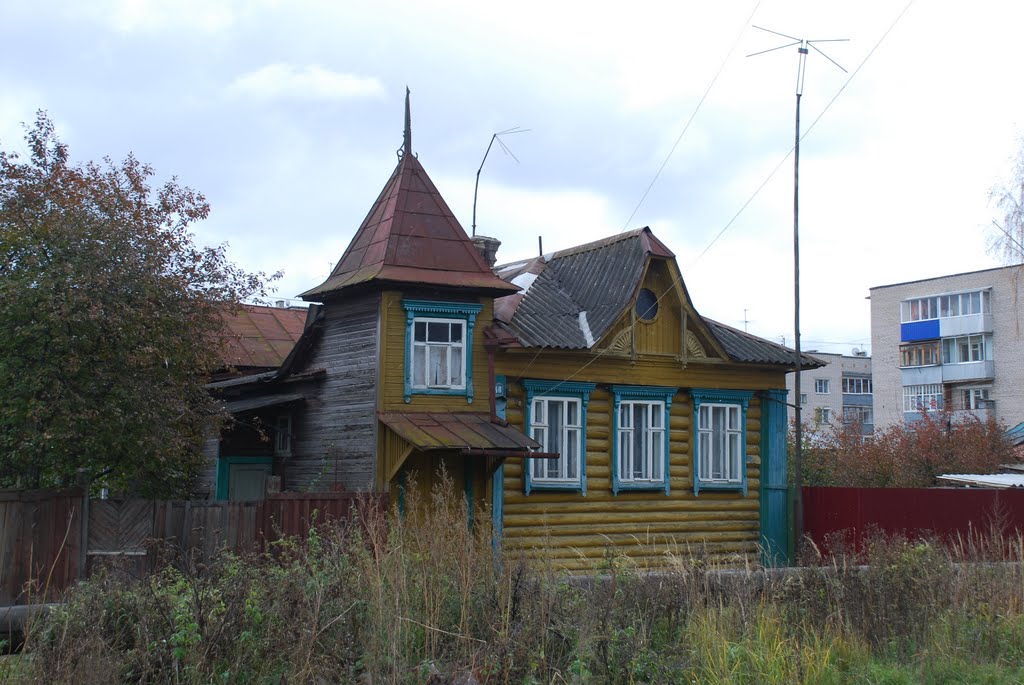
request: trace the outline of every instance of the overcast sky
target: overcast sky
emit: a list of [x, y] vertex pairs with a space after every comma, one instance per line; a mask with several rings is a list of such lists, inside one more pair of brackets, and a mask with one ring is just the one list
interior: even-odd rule
[[[789, 42], [750, 25], [809, 39], [850, 38], [816, 45], [850, 73], [845, 73], [811, 50], [802, 107], [802, 131], [818, 120], [801, 145], [802, 347], [842, 353], [870, 346], [869, 287], [1000, 265], [986, 250], [993, 216], [988, 190], [1008, 176], [1024, 123], [1020, 30], [1024, 23], [1024, 2], [934, 0], [903, 1], [816, 2], [442, 2], [223, 0], [57, 2], [6, 0], [0, 5], [0, 139], [5, 149], [23, 149], [21, 122], [33, 120], [36, 109], [47, 109], [76, 161], [131, 153], [208, 196], [212, 217], [194, 230], [200, 243], [228, 243], [230, 258], [249, 270], [284, 271], [277, 297], [290, 297], [321, 282], [341, 254], [392, 171], [401, 142], [405, 85], [412, 89], [413, 149], [468, 233], [471, 227], [474, 176], [493, 132], [517, 126], [531, 130], [505, 138], [520, 163], [493, 148], [479, 183], [478, 232], [501, 239], [499, 262], [535, 255], [538, 235], [549, 252], [646, 225], [675, 252], [694, 303], [702, 315], [777, 341], [793, 342], [792, 157], [797, 48], [747, 56]], [[692, 121], [644, 202], [636, 207], [695, 111]]]

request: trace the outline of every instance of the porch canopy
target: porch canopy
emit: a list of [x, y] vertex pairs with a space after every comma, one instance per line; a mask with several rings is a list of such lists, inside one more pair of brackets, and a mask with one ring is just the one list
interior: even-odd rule
[[478, 456], [486, 459], [488, 470], [492, 472], [507, 458], [558, 458], [559, 454], [541, 452], [541, 445], [517, 429], [503, 422], [494, 422], [487, 414], [463, 412], [378, 412], [378, 418], [403, 444], [397, 449], [388, 451], [385, 468], [388, 480], [395, 475], [407, 456], [414, 450], [425, 452], [438, 451], [455, 452], [464, 456]]

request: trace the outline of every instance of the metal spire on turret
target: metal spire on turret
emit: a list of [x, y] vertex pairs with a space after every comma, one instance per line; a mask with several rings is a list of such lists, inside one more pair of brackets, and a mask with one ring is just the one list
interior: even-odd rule
[[407, 85], [405, 103], [405, 120], [403, 142], [403, 156], [412, 154], [411, 116], [410, 105], [410, 90]]

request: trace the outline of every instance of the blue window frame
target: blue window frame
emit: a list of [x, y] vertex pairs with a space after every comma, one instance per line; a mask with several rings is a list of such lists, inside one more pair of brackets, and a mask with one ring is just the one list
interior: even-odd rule
[[587, 408], [590, 394], [595, 387], [594, 383], [564, 381], [524, 380], [522, 384], [526, 391], [526, 424], [529, 436], [540, 443], [544, 452], [558, 452], [561, 456], [558, 460], [528, 459], [525, 466], [524, 481], [526, 493], [536, 490], [570, 490], [586, 494], [586, 442]]
[[677, 389], [669, 387], [611, 385], [613, 395], [612, 486], [615, 494], [623, 490], [664, 490], [666, 495], [670, 493], [670, 456], [669, 423], [672, 400]]
[[480, 303], [403, 300], [402, 305], [406, 312], [406, 332], [404, 401], [409, 404], [413, 394], [440, 395], [465, 395], [468, 404], [473, 402], [472, 351], [473, 333], [476, 317], [483, 307]]
[[746, 468], [747, 464], [746, 427], [746, 415], [752, 392], [744, 391], [693, 389], [691, 393], [693, 405], [696, 441], [694, 451], [694, 493], [698, 495], [701, 490], [721, 490], [747, 492]]

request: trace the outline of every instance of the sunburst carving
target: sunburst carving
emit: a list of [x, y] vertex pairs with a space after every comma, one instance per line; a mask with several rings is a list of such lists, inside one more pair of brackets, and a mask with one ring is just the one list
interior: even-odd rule
[[632, 329], [628, 327], [616, 335], [606, 350], [612, 353], [629, 355], [632, 351]]
[[701, 344], [691, 332], [687, 331], [686, 338], [686, 348], [687, 356], [691, 358], [707, 358], [707, 354]]

